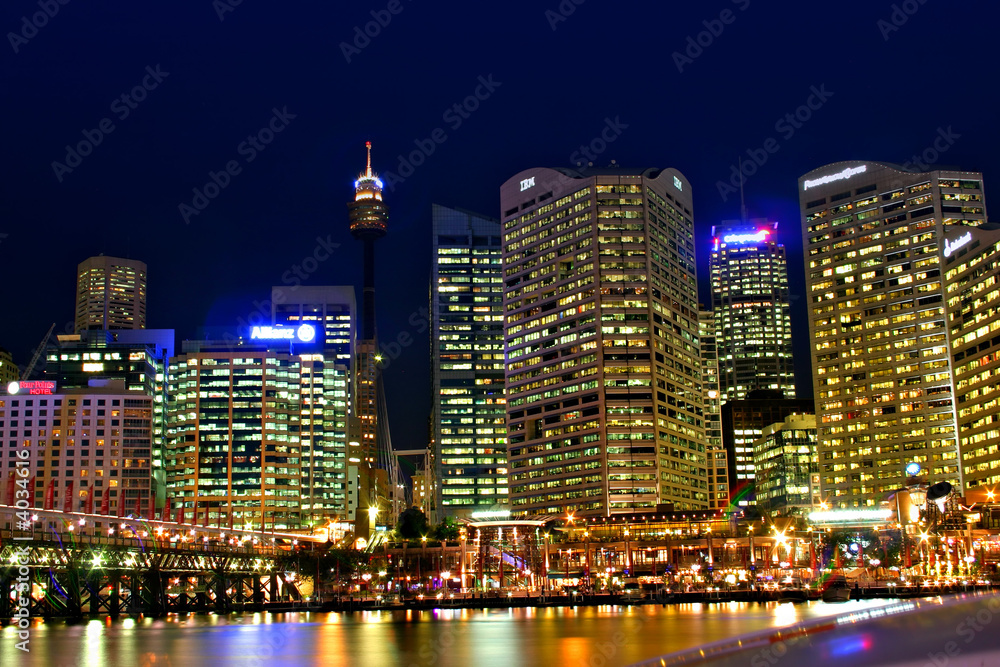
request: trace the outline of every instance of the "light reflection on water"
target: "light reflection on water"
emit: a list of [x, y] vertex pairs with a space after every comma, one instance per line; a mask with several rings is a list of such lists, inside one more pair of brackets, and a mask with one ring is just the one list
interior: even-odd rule
[[92, 620], [77, 624], [33, 622], [29, 655], [15, 649], [16, 629], [9, 627], [0, 628], [0, 665], [90, 666], [133, 665], [140, 667], [193, 667], [199, 665], [261, 667], [292, 665], [379, 667], [390, 665], [544, 665], [585, 665], [604, 666], [625, 665], [662, 654], [750, 632], [793, 624], [801, 620], [840, 614], [881, 606], [891, 601], [860, 601], [843, 603], [762, 604], [736, 602], [708, 604], [502, 609], [452, 609], [356, 612], [352, 614], [312, 613], [171, 616], [161, 619]]

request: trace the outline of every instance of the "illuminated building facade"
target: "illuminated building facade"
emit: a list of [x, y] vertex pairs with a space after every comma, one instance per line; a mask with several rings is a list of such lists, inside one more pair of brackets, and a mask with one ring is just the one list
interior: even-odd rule
[[722, 401], [742, 399], [753, 389], [779, 389], [786, 398], [795, 398], [791, 327], [785, 247], [777, 242], [777, 223], [764, 220], [750, 220], [749, 222], [727, 221], [713, 227], [713, 247], [710, 257], [710, 270]]
[[821, 503], [818, 458], [816, 440], [816, 416], [795, 414], [787, 416], [784, 421], [770, 425], [763, 430], [760, 438], [753, 443], [755, 472], [755, 499], [757, 509], [762, 513], [780, 513], [786, 515], [794, 509], [818, 509]]
[[123, 380], [95, 380], [86, 388], [62, 388], [52, 381], [35, 381], [31, 385], [48, 387], [40, 394], [10, 393], [7, 387], [0, 389], [0, 473], [5, 484], [17, 467], [17, 452], [27, 448], [30, 474], [34, 482], [34, 507], [77, 512], [105, 513], [116, 516], [135, 514], [148, 515], [153, 490], [152, 469], [153, 399], [141, 392], [126, 391]]
[[147, 272], [146, 265], [141, 261], [103, 256], [89, 258], [78, 265], [77, 274], [77, 289], [75, 319], [75, 329], [77, 333], [89, 329], [111, 330], [120, 329], [144, 329], [146, 324], [146, 288]]
[[203, 521], [206, 514], [211, 525], [247, 525], [276, 529], [313, 525], [343, 515], [346, 498], [345, 478], [347, 372], [338, 364], [326, 365], [319, 338], [307, 341], [256, 340], [235, 348], [229, 343], [206, 341], [185, 341], [182, 353], [171, 361], [166, 459], [168, 496], [174, 515], [182, 505], [185, 516]]
[[704, 399], [704, 417], [705, 421], [710, 509], [725, 509], [729, 503], [728, 464], [726, 452], [722, 438], [721, 412], [722, 398], [719, 385], [718, 348], [715, 333], [715, 320], [713, 312], [701, 310], [699, 314], [699, 321]]
[[511, 508], [515, 514], [576, 512], [599, 515], [638, 511], [672, 503], [676, 509], [708, 509], [709, 500], [691, 191], [689, 183], [677, 169], [615, 170], [586, 176], [571, 170], [537, 168], [519, 173], [501, 186], [504, 241], [504, 344], [507, 357], [506, 379]]
[[[298, 286], [294, 291], [284, 287], [272, 287], [272, 317], [275, 325], [293, 328], [305, 323], [315, 326], [317, 334], [315, 354], [301, 356], [301, 482], [303, 523], [314, 523], [333, 513], [345, 518], [348, 514], [348, 468], [351, 410], [354, 379], [352, 368], [355, 357], [356, 303], [353, 286]], [[360, 452], [352, 456], [360, 462]], [[356, 438], [352, 447], [358, 448]]]
[[1000, 373], [1000, 287], [1000, 226], [991, 223], [975, 228], [964, 226], [946, 226], [943, 233], [942, 256], [948, 314], [948, 325], [955, 391], [963, 492], [981, 487], [993, 492], [1000, 483], [1000, 407], [997, 378]]
[[781, 390], [753, 390], [743, 399], [725, 402], [722, 407], [722, 436], [729, 469], [729, 482], [731, 501], [734, 507], [754, 507], [755, 480], [754, 442], [762, 436], [766, 428], [772, 424], [783, 421], [790, 415], [814, 414], [813, 401], [806, 399], [784, 399]]
[[44, 377], [65, 388], [87, 388], [93, 380], [122, 380], [126, 391], [141, 392], [152, 399], [152, 448], [151, 457], [159, 508], [164, 502], [163, 452], [166, 434], [167, 378], [168, 364], [174, 350], [175, 330], [120, 330], [112, 331], [91, 329], [75, 334], [58, 335], [56, 344], [47, 349]]
[[977, 227], [986, 220], [982, 178], [980, 173], [945, 170], [917, 173], [877, 162], [840, 162], [817, 169], [799, 178], [810, 314], [809, 326], [818, 429], [818, 442], [824, 500], [839, 508], [875, 506], [885, 494], [905, 485], [905, 464], [919, 461], [932, 481], [949, 481], [958, 488], [961, 482], [944, 281], [941, 264], [946, 225]]
[[[434, 204], [432, 210], [433, 237], [431, 291], [433, 413], [438, 506], [447, 515], [462, 516], [508, 502], [507, 460], [504, 394], [502, 237], [500, 221]], [[417, 480], [414, 476], [414, 504], [417, 500]]]

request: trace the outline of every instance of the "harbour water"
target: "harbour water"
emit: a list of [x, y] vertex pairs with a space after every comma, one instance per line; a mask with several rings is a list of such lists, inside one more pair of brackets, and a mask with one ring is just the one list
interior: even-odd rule
[[36, 665], [50, 667], [122, 665], [156, 667], [316, 665], [346, 667], [431, 666], [582, 665], [600, 667], [627, 665], [659, 655], [755, 631], [792, 625], [801, 620], [837, 615], [896, 603], [892, 600], [870, 600], [833, 604], [816, 601], [794, 604], [734, 602], [661, 605], [494, 609], [450, 609], [340, 613], [310, 613], [170, 616], [158, 619], [94, 619], [76, 623], [62, 621], [32, 622], [28, 654], [16, 649], [16, 630], [9, 626], [0, 629], [0, 666]]

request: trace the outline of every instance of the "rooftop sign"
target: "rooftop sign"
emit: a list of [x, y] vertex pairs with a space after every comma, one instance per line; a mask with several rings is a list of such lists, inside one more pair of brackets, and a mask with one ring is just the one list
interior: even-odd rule
[[841, 180], [847, 179], [855, 175], [866, 172], [867, 166], [863, 165], [858, 167], [844, 169], [843, 171], [828, 175], [817, 179], [804, 181], [804, 190], [821, 185]]
[[55, 381], [13, 381], [8, 384], [7, 388], [8, 394], [13, 395], [23, 394], [26, 395], [50, 395], [56, 392], [57, 385]]
[[316, 334], [315, 327], [310, 324], [301, 324], [297, 328], [276, 326], [253, 326], [250, 338], [256, 340], [297, 340], [300, 342], [308, 343], [314, 341]]
[[762, 229], [753, 234], [747, 233], [727, 235], [723, 237], [722, 241], [726, 243], [760, 243], [764, 242], [769, 234], [767, 230]]
[[967, 231], [966, 233], [953, 241], [946, 239], [943, 253], [945, 257], [948, 257], [960, 248], [966, 245], [972, 241], [972, 235], [971, 231]]

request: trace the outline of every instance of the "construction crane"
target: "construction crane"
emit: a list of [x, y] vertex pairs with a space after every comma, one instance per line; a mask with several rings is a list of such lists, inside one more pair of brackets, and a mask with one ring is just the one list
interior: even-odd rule
[[21, 375], [20, 380], [25, 381], [29, 379], [34, 370], [34, 369], [45, 350], [56, 326], [54, 322], [35, 351], [33, 356]]

